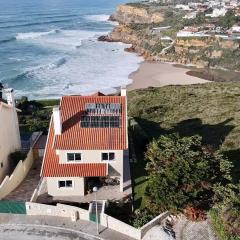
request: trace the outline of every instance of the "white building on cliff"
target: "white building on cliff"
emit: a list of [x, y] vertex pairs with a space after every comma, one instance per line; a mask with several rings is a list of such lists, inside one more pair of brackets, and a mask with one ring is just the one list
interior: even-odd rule
[[[9, 154], [21, 148], [20, 134], [19, 130], [19, 126], [17, 112], [18, 111], [15, 106], [14, 96], [13, 89], [3, 89], [1, 83], [0, 86], [0, 184], [4, 178], [9, 172]], [[3, 99], [3, 93], [5, 94], [6, 98], [6, 100]]]

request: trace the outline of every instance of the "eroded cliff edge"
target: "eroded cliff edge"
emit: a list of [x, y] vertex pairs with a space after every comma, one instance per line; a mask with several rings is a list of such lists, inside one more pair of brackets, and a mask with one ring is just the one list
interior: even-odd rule
[[117, 41], [127, 43], [132, 45], [132, 47], [126, 50], [136, 52], [141, 55], [147, 60], [173, 62], [181, 64], [191, 64], [200, 67], [223, 68], [233, 70], [240, 70], [240, 39], [227, 39], [220, 36], [184, 37], [178, 37], [177, 32], [185, 26], [190, 24], [192, 22], [183, 20], [183, 12], [178, 11], [173, 8], [164, 6], [159, 6], [155, 4], [149, 4], [134, 3], [130, 4], [120, 5], [117, 9], [116, 13], [112, 15], [110, 19], [118, 22], [119, 23], [108, 36], [100, 37], [100, 40], [111, 41]]

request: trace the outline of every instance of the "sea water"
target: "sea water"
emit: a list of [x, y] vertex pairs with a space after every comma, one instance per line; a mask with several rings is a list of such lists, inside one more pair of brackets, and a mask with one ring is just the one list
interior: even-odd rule
[[32, 99], [57, 98], [63, 95], [85, 95], [93, 93], [97, 91], [101, 91], [107, 94], [114, 92], [117, 87], [132, 83], [127, 75], [137, 69], [139, 63], [142, 59], [134, 54], [125, 52], [124, 49], [127, 45], [120, 43], [110, 43], [97, 41], [98, 37], [107, 33], [113, 29], [115, 23], [108, 21], [109, 15], [115, 12], [117, 5], [125, 2], [128, 0], [0, 0], [0, 79], [6, 86], [14, 88], [17, 96], [26, 96]]

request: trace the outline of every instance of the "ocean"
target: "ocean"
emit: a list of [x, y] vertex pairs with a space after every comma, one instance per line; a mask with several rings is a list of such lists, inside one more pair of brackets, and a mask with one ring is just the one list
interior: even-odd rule
[[14, 88], [17, 97], [26, 96], [30, 99], [35, 99], [58, 98], [64, 95], [85, 95], [100, 91], [106, 94], [115, 92], [117, 87], [131, 83], [127, 76], [137, 69], [142, 58], [134, 54], [123, 51], [127, 45], [122, 43], [110, 43], [97, 41], [98, 36], [105, 34], [112, 30], [115, 23], [108, 21], [109, 15], [115, 12], [117, 5], [121, 3], [127, 2], [127, 0], [0, 0], [0, 79], [6, 86]]

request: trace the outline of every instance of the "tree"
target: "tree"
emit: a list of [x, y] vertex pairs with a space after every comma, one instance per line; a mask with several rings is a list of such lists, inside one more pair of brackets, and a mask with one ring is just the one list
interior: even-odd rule
[[231, 166], [230, 162], [223, 157], [219, 152], [215, 152], [210, 148], [202, 145], [202, 140], [200, 136], [185, 137], [181, 138], [177, 135], [168, 135], [166, 136], [162, 136], [158, 139], [154, 139], [149, 145], [145, 155], [147, 162], [146, 169], [149, 175], [149, 179], [146, 191], [146, 206], [154, 212], [161, 212], [167, 210], [169, 210], [175, 213], [191, 207], [200, 210], [207, 210], [213, 203], [214, 190], [213, 189], [214, 185], [220, 182], [228, 182]]

